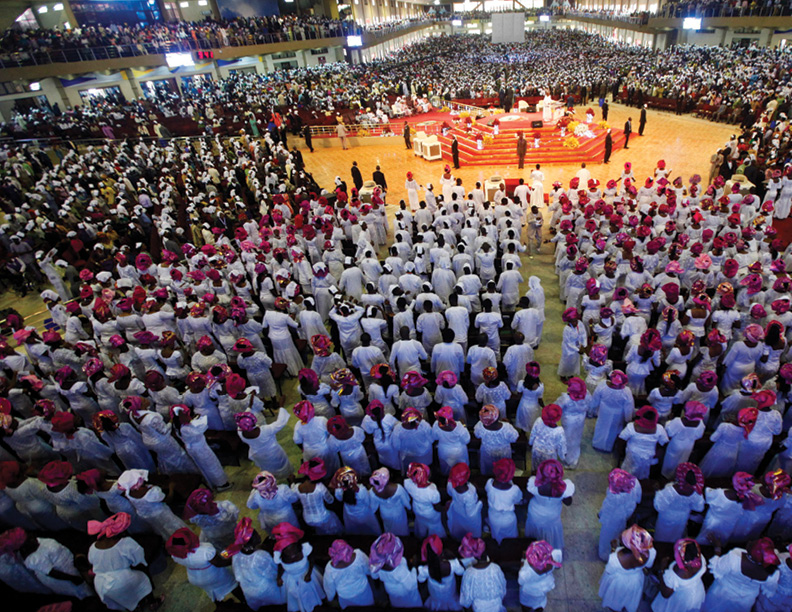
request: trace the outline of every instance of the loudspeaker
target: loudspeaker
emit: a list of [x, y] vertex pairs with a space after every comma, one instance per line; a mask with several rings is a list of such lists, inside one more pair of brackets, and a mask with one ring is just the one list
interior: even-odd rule
[[530, 104], [526, 107], [525, 112], [529, 113], [533, 113], [537, 112], [537, 108], [536, 105], [532, 104]]
[[541, 120], [531, 121], [531, 127], [534, 128], [542, 128], [543, 126], [543, 121]]

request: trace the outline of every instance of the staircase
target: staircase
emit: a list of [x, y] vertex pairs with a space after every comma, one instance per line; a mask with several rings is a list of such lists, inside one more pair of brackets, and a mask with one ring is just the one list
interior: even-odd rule
[[[483, 150], [478, 150], [476, 140], [463, 129], [454, 127], [444, 136], [437, 136], [442, 145], [443, 160], [452, 161], [451, 149], [452, 135], [456, 135], [459, 146], [460, 164], [464, 166], [473, 165], [489, 166], [496, 165], [518, 165], [518, 159], [516, 149], [517, 133], [522, 131], [529, 144], [525, 159], [526, 166], [537, 163], [546, 164], [570, 164], [580, 162], [601, 162], [604, 157], [606, 131], [596, 127], [592, 130], [595, 134], [594, 138], [578, 138], [581, 147], [572, 150], [562, 145], [568, 136], [560, 137], [560, 130], [551, 125], [547, 125], [541, 128], [531, 128], [505, 127], [501, 123], [499, 135], [494, 135], [493, 128], [483, 123], [474, 123], [475, 130], [494, 138], [494, 143], [484, 145]], [[613, 147], [614, 152], [624, 146], [625, 138], [621, 130], [612, 129]], [[539, 148], [533, 148], [533, 135], [537, 132], [541, 135]]]

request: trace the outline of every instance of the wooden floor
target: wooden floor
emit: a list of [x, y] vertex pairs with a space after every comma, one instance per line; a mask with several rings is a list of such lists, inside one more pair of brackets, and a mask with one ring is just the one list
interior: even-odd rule
[[[673, 176], [681, 174], [686, 184], [690, 175], [699, 174], [706, 180], [710, 169], [709, 158], [715, 150], [726, 143], [736, 127], [714, 123], [689, 116], [677, 116], [671, 113], [650, 110], [643, 138], [631, 138], [629, 149], [615, 152], [609, 164], [588, 165], [592, 175], [604, 184], [609, 178], [619, 178], [624, 162], [632, 162], [634, 174], [642, 185], [646, 176], [652, 175], [658, 160], [664, 159]], [[433, 183], [439, 193], [439, 181], [445, 161], [424, 161], [406, 149], [402, 137], [383, 139], [386, 144], [354, 147], [345, 151], [341, 147], [319, 148], [313, 153], [301, 147], [308, 170], [322, 187], [331, 189], [336, 175], [351, 184], [350, 170], [352, 161], [357, 161], [365, 180], [370, 179], [376, 165], [380, 165], [390, 188], [387, 200], [388, 204], [396, 204], [407, 196], [404, 187], [407, 172], [412, 171], [419, 184]], [[454, 170], [454, 176], [461, 178], [466, 189], [472, 190], [476, 181], [483, 181], [496, 174], [508, 178], [528, 177], [532, 168], [529, 148], [525, 170], [521, 172], [516, 166], [471, 167]], [[545, 190], [549, 190], [554, 181], [561, 180], [565, 187], [579, 169], [579, 165], [542, 166], [546, 177]], [[613, 104], [610, 109], [608, 121], [615, 127], [622, 128], [628, 116], [633, 117], [633, 130], [637, 132], [639, 111], [634, 108]]]

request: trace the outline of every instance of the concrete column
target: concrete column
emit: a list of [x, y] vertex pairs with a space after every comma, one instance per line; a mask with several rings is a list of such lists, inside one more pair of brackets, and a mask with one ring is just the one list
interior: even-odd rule
[[142, 98], [143, 96], [142, 89], [136, 78], [134, 76], [131, 70], [128, 69], [123, 71], [130, 85], [130, 87], [136, 99], [137, 98]]
[[70, 4], [69, 0], [62, 0], [63, 7], [64, 12], [70, 25], [73, 29], [78, 27], [80, 25], [77, 20]]
[[761, 28], [760, 35], [757, 44], [761, 47], [766, 47], [770, 45], [771, 40], [774, 33], [774, 29], [770, 28]]
[[[221, 13], [218, 5], [216, 0], [208, 0], [208, 5], [212, 13], [214, 19], [219, 20], [221, 19]], [[336, 15], [337, 17], [337, 10]]]

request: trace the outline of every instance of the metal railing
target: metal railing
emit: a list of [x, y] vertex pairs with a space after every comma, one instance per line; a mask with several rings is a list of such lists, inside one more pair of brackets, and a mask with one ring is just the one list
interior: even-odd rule
[[787, 17], [792, 15], [792, 9], [789, 5], [755, 6], [742, 7], [725, 4], [717, 6], [692, 4], [672, 4], [661, 7], [654, 17], [673, 18], [698, 17], [705, 18], [741, 17]]
[[[390, 123], [371, 123], [365, 122], [357, 124], [344, 124], [347, 137], [381, 137], [402, 136], [403, 122], [407, 117], [395, 117]], [[486, 110], [482, 108], [452, 101], [442, 101], [440, 108], [447, 108], [454, 112], [469, 111], [473, 117], [481, 113], [486, 114]], [[320, 126], [311, 126], [311, 135], [317, 137], [337, 137], [337, 125], [324, 125]], [[429, 125], [411, 125], [415, 130], [424, 132], [428, 135], [439, 135], [442, 130], [442, 122], [436, 122]], [[448, 124], [452, 124], [450, 113]]]

